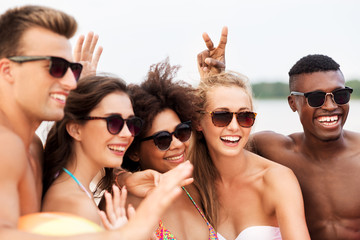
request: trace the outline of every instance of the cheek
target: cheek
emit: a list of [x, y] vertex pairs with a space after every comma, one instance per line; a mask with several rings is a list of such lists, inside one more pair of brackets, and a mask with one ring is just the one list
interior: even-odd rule
[[163, 157], [165, 152], [158, 150], [156, 146], [151, 142], [145, 142], [147, 143], [143, 143], [140, 148], [140, 160], [144, 166], [146, 165], [147, 167], [154, 168], [154, 163], [156, 166], [156, 163], [160, 162]]

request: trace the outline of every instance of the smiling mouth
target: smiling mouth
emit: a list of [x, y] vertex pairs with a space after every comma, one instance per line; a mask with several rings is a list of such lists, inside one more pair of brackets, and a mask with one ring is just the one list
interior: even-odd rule
[[339, 116], [337, 115], [333, 115], [331, 116], [321, 116], [316, 118], [317, 121], [323, 125], [328, 126], [336, 125], [337, 124], [339, 120]]
[[65, 103], [67, 96], [62, 94], [52, 93], [54, 94], [50, 94], [50, 96], [54, 99]]
[[108, 147], [111, 151], [120, 152], [124, 152], [126, 148], [124, 146], [114, 145], [108, 145]]
[[236, 143], [240, 141], [240, 137], [226, 136], [224, 137], [220, 137], [221, 140], [228, 143]]
[[169, 161], [177, 161], [183, 158], [184, 158], [184, 153], [181, 154], [177, 156], [163, 158], [166, 160]]

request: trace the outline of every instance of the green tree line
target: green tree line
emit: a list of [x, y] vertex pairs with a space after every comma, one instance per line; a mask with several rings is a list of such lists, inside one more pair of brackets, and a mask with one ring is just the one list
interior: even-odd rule
[[[282, 99], [286, 98], [289, 94], [290, 92], [288, 83], [280, 82], [262, 82], [260, 83], [256, 83], [252, 84], [252, 88], [253, 92], [255, 98], [262, 99]], [[360, 80], [351, 80], [346, 82], [346, 86], [348, 86], [354, 89], [351, 98], [356, 99], [360, 99]]]

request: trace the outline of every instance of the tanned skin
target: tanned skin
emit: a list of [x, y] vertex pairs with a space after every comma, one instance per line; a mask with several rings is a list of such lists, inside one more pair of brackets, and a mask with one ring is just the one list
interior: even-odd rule
[[[287, 136], [270, 131], [265, 131], [252, 134], [250, 138], [248, 148], [259, 155], [288, 167], [294, 172], [300, 184], [304, 200], [305, 213], [311, 239], [318, 240], [344, 239], [351, 240], [360, 239], [360, 191], [358, 190], [360, 182], [360, 134], [343, 129], [349, 110], [349, 103], [344, 105], [338, 105], [333, 101], [332, 97], [328, 95], [323, 107], [315, 108], [309, 106], [305, 97], [301, 96], [288, 96], [288, 103], [293, 112], [297, 112], [303, 128], [303, 132], [294, 133]], [[329, 71], [318, 71], [311, 73], [298, 74], [296, 83], [292, 87], [291, 91], [306, 92], [318, 90], [328, 93], [345, 87], [345, 78], [339, 69]], [[224, 56], [206, 56], [213, 59], [197, 64], [201, 66], [207, 65], [208, 68], [214, 68], [224, 62]], [[323, 123], [327, 116], [331, 124]], [[210, 72], [199, 68], [200, 74], [204, 75], [203, 71]]]

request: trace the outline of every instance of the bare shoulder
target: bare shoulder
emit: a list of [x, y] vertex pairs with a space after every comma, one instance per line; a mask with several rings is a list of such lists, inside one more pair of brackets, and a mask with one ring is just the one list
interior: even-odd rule
[[28, 159], [27, 156], [27, 152], [24, 144], [21, 138], [13, 132], [8, 129], [4, 127], [0, 127], [0, 172], [8, 175], [10, 172], [13, 176], [17, 173], [22, 173], [26, 168]]
[[297, 145], [303, 133], [294, 133], [288, 136], [271, 131], [262, 131], [255, 133], [251, 134], [248, 144], [247, 149], [259, 155], [269, 159], [274, 160], [280, 151], [289, 150], [293, 150]]
[[[354, 144], [360, 144], [360, 133], [346, 130], [344, 130], [344, 135], [345, 139], [347, 139], [350, 143]], [[358, 148], [359, 145], [357, 145]]]
[[284, 184], [284, 183], [287, 184], [287, 181], [291, 181], [296, 180], [296, 176], [295, 175], [291, 169], [283, 165], [267, 160], [271, 163], [266, 171], [265, 170], [264, 177], [264, 181], [270, 185], [274, 185], [276, 186]]
[[49, 189], [44, 199], [42, 211], [45, 212], [64, 212], [76, 215], [90, 220], [100, 225], [100, 218], [98, 214], [97, 208], [94, 202], [83, 192], [78, 192], [60, 191], [57, 189]]

